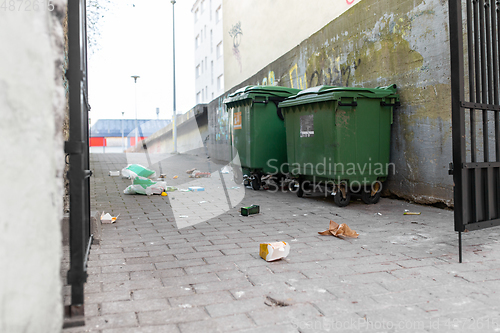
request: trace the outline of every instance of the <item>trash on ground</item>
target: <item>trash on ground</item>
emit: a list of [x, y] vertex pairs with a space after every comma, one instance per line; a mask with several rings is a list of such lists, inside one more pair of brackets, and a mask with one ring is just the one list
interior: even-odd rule
[[188, 188], [191, 191], [205, 191], [205, 188], [204, 187], [196, 186], [192, 186]]
[[237, 186], [234, 186], [229, 189], [238, 189], [241, 187]]
[[113, 217], [108, 213], [104, 213], [104, 211], [101, 215], [101, 223], [106, 223], [110, 224], [116, 222], [117, 219], [119, 215], [115, 216], [117, 217]]
[[187, 189], [180, 189], [177, 191], [182, 192], [191, 192], [191, 190]]
[[412, 212], [406, 211], [405, 210], [404, 215], [421, 215], [421, 212]]
[[356, 238], [360, 235], [357, 232], [351, 229], [345, 224], [344, 223], [339, 225], [335, 222], [331, 220], [330, 221], [329, 229], [322, 232], [317, 232], [321, 235], [332, 235], [338, 237], [344, 236], [345, 237], [349, 237]]
[[260, 206], [258, 205], [251, 205], [253, 206], [243, 207], [241, 209], [241, 215], [244, 216], [248, 216], [254, 214], [258, 214], [260, 211]]
[[186, 215], [179, 215], [179, 218], [188, 218], [188, 216]]
[[165, 192], [163, 192], [162, 191], [161, 196], [167, 196], [169, 195]]
[[211, 177], [211, 173], [209, 172], [202, 172], [198, 170], [194, 170], [189, 176], [191, 178], [207, 178]]
[[383, 215], [379, 212], [373, 215], [377, 215], [381, 216]]
[[133, 180], [133, 184], [128, 186], [124, 191], [125, 194], [136, 194], [151, 195], [156, 194], [161, 195], [167, 187], [166, 182], [156, 182], [150, 179], [140, 176], [136, 176]]
[[290, 246], [286, 242], [282, 241], [281, 242], [265, 243], [260, 243], [260, 255], [264, 260], [269, 261], [273, 261], [278, 260], [284, 258], [288, 256], [290, 250]]
[[166, 179], [167, 175], [165, 174], [159, 174], [161, 175], [157, 178], [160, 180]]
[[109, 176], [114, 176], [112, 177], [119, 176], [120, 176], [120, 171], [109, 171]]
[[199, 201], [201, 202], [197, 202], [200, 204], [206, 203], [208, 201]]
[[166, 192], [173, 192], [177, 190], [178, 190], [178, 188], [171, 186], [166, 186], [165, 191]]
[[186, 170], [186, 173], [189, 174], [194, 173], [192, 172], [196, 170], [196, 168], [194, 168]]
[[174, 178], [172, 179], [177, 179], [178, 177], [178, 175], [176, 175], [172, 177]]
[[228, 174], [230, 171], [230, 167], [226, 165], [227, 166], [224, 166], [221, 170], [221, 174]]
[[122, 177], [125, 178], [133, 179], [138, 176], [144, 177], [147, 178], [153, 178], [156, 176], [156, 172], [153, 170], [148, 169], [138, 164], [129, 164], [129, 165], [121, 170]]

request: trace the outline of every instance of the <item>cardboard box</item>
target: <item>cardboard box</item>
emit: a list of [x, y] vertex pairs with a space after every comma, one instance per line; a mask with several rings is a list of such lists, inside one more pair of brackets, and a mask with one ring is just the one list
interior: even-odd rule
[[269, 261], [273, 261], [278, 260], [284, 258], [289, 255], [290, 248], [289, 244], [283, 241], [279, 242], [267, 243], [260, 243], [260, 255], [264, 260]]

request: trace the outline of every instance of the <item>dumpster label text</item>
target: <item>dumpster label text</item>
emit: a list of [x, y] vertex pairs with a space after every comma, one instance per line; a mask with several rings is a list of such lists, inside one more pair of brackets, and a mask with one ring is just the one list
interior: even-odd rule
[[313, 114], [309, 115], [305, 115], [300, 117], [300, 137], [314, 137], [314, 121]]
[[242, 127], [242, 123], [241, 112], [235, 112], [234, 115], [233, 126], [234, 124], [234, 129], [241, 129]]

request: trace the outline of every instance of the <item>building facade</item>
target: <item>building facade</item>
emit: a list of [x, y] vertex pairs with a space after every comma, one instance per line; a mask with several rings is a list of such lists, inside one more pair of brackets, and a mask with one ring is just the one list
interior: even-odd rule
[[192, 10], [194, 21], [195, 64], [195, 84], [196, 104], [205, 103], [210, 101], [224, 92], [224, 58], [223, 33], [222, 0], [196, 0], [193, 6]]

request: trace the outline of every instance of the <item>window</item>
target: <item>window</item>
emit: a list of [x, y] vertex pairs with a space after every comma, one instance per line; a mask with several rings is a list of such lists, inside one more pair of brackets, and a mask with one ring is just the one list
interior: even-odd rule
[[203, 0], [201, 3], [201, 7], [200, 5], [201, 9], [201, 13], [203, 13], [205, 9], [205, 1]]
[[218, 60], [222, 55], [222, 40], [221, 42], [217, 44], [216, 51], [216, 55]]
[[205, 57], [205, 73], [207, 71], [208, 65], [207, 57]]
[[210, 52], [213, 53], [213, 34], [211, 29], [210, 32]]
[[213, 63], [213, 59], [211, 62], [211, 85], [215, 84], [214, 83], [213, 74], [213, 66], [214, 68]]
[[204, 100], [204, 89], [202, 89], [201, 94], [201, 98], [203, 102]]
[[196, 95], [196, 104], [199, 104], [200, 102], [200, 95], [201, 95], [199, 91]]
[[201, 62], [201, 74], [203, 74], [203, 59]]
[[218, 92], [224, 89], [223, 84], [224, 86], [223, 79], [223, 74], [221, 75], [217, 78], [217, 90]]
[[195, 39], [195, 49], [197, 49], [200, 44], [200, 38], [198, 34]]
[[199, 15], [199, 11], [198, 8], [197, 8], [194, 13], [194, 19], [196, 23], [198, 20]]
[[195, 70], [196, 76], [196, 78], [199, 78], [200, 74], [200, 65], [197, 65], [196, 68], [196, 72]]
[[211, 21], [212, 19], [212, 0], [210, 0], [209, 3], [210, 18]]
[[205, 95], [207, 101], [208, 99], [208, 86], [206, 86], [205, 89]]
[[203, 30], [201, 30], [199, 37], [200, 35], [200, 43], [203, 43]]
[[207, 32], [206, 25], [204, 27], [204, 37], [206, 41], [207, 36]]
[[221, 6], [220, 6], [216, 9], [215, 14], [215, 20], [217, 24], [221, 19]]

